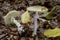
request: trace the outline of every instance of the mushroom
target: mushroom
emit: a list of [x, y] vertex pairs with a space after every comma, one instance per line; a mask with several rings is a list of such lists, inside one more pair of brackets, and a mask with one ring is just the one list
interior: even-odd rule
[[34, 16], [34, 25], [33, 36], [37, 35], [36, 31], [37, 33], [38, 24], [37, 19], [39, 19], [43, 21], [47, 21], [41, 18], [40, 17], [38, 14], [38, 12], [43, 13], [47, 13], [48, 11], [48, 9], [46, 7], [42, 6], [30, 6], [32, 7], [28, 7], [27, 10], [30, 11], [36, 12]]
[[12, 11], [8, 12], [6, 16], [4, 16], [4, 20], [5, 24], [9, 25], [10, 24], [14, 24], [12, 23], [16, 24], [17, 27], [20, 34], [23, 30], [23, 26], [16, 20], [14, 19], [19, 16], [19, 11], [14, 10]]

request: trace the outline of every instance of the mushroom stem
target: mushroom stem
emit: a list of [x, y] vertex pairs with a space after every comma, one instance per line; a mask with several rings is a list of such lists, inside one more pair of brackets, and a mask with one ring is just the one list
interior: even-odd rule
[[21, 32], [25, 31], [23, 30], [23, 26], [16, 20], [15, 21], [15, 17], [14, 19], [12, 16], [11, 21], [16, 24], [17, 27], [20, 34], [21, 34]]
[[38, 25], [37, 18], [38, 20], [38, 12], [36, 12], [34, 18], [34, 25], [33, 36], [37, 35], [37, 31]]

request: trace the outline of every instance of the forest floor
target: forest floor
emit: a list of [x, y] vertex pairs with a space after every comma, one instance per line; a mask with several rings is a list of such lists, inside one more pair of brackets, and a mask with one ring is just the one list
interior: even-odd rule
[[[0, 0], [0, 40], [60, 40], [60, 37], [50, 38], [44, 36], [43, 34], [44, 30], [49, 28], [53, 29], [57, 27], [60, 28], [60, 0]], [[30, 28], [29, 30], [28, 26], [26, 29], [27, 31], [21, 34], [21, 37], [20, 35], [16, 26], [17, 25], [5, 25], [3, 17], [4, 16], [10, 11], [15, 10], [22, 12], [21, 13], [25, 12], [27, 7], [32, 6], [36, 5], [35, 6], [37, 5], [44, 6], [48, 8], [50, 12], [50, 10], [55, 6], [56, 6], [57, 11], [55, 16], [50, 20], [46, 20], [49, 21], [50, 21], [50, 25], [47, 23], [43, 24], [43, 21], [40, 26], [41, 26], [40, 30], [37, 32], [38, 34], [36, 38], [32, 37], [31, 36], [32, 32]], [[47, 27], [48, 24], [49, 27]], [[33, 27], [33, 26], [32, 25], [32, 27]]]

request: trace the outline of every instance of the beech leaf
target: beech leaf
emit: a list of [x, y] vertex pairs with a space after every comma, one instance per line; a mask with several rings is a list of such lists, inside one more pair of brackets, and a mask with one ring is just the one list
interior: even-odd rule
[[56, 7], [52, 7], [54, 8], [49, 12], [41, 15], [47, 19], [51, 19], [55, 14], [56, 11]]
[[48, 37], [55, 37], [60, 36], [60, 28], [54, 28], [56, 29], [51, 29], [45, 30], [44, 35]]
[[22, 23], [26, 23], [30, 22], [30, 13], [27, 11], [21, 15], [21, 19]]

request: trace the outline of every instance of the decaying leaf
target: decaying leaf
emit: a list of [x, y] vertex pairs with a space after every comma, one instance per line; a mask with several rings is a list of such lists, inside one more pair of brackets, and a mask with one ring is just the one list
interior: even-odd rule
[[55, 37], [60, 36], [60, 28], [54, 28], [56, 29], [51, 29], [45, 30], [44, 35], [48, 37]]
[[56, 11], [56, 7], [52, 7], [54, 8], [49, 12], [45, 14], [43, 14], [41, 15], [47, 19], [50, 19], [54, 16]]
[[30, 22], [30, 14], [27, 10], [25, 13], [21, 15], [21, 19], [22, 23], [26, 23]]

